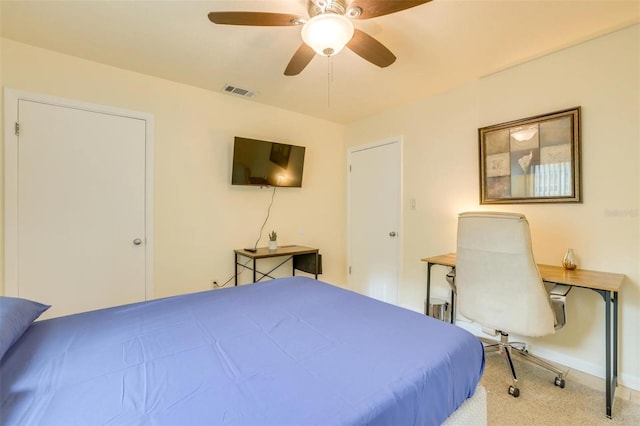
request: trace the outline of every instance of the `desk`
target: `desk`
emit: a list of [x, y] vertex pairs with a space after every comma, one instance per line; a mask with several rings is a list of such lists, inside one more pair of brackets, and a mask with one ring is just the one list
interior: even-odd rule
[[[618, 294], [625, 276], [621, 274], [584, 270], [578, 269], [571, 271], [558, 266], [545, 265], [539, 264], [538, 267], [543, 281], [556, 284], [561, 284], [588, 289], [596, 292], [603, 297], [605, 305], [605, 316], [606, 328], [605, 332], [606, 376], [606, 415], [611, 419], [615, 389], [617, 385], [618, 367]], [[420, 260], [427, 263], [427, 285], [426, 302], [429, 307], [431, 279], [431, 266], [438, 265], [455, 268], [456, 264], [456, 253], [441, 255], [422, 259]], [[454, 320], [454, 295], [452, 291], [452, 323]]]
[[[244, 249], [238, 249], [234, 250], [235, 256], [235, 286], [238, 286], [238, 267], [253, 270], [253, 283], [257, 282], [266, 277], [273, 278], [270, 274], [289, 260], [293, 260], [292, 271], [292, 275], [295, 275], [296, 264], [295, 259], [305, 255], [310, 255], [315, 256], [314, 268], [315, 278], [317, 279], [320, 272], [319, 261], [319, 249], [295, 245], [281, 246], [274, 250], [271, 250], [265, 247], [257, 248], [255, 252], [251, 252]], [[265, 273], [261, 272], [257, 270], [257, 259], [274, 258], [275, 257], [287, 257], [282, 262]], [[239, 255], [252, 260], [252, 267], [249, 267], [245, 264], [239, 262]], [[257, 274], [262, 275], [257, 279]]]

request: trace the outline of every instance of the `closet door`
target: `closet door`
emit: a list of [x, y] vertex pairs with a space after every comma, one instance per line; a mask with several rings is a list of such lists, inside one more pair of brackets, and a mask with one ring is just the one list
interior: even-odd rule
[[18, 99], [17, 172], [17, 249], [16, 282], [17, 296], [53, 305], [44, 318], [146, 300], [146, 237], [145, 120], [62, 105]]
[[349, 288], [358, 292], [389, 303], [398, 304], [398, 287], [401, 258], [400, 212], [401, 204], [401, 150], [399, 139], [378, 144], [354, 148], [350, 151], [349, 164], [349, 241]]

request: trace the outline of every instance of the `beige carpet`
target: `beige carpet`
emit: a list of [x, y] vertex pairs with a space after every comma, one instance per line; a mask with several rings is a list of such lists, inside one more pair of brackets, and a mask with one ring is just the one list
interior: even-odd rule
[[562, 389], [553, 385], [555, 374], [537, 366], [516, 359], [516, 370], [519, 381], [520, 395], [517, 399], [509, 395], [507, 391], [512, 380], [506, 363], [499, 353], [488, 353], [485, 370], [481, 384], [487, 391], [488, 409], [488, 426], [503, 425], [601, 425], [609, 426], [626, 425], [640, 425], [640, 404], [619, 398], [615, 398], [612, 420], [605, 416], [605, 389], [597, 390], [571, 380], [571, 371], [566, 380], [566, 387]]

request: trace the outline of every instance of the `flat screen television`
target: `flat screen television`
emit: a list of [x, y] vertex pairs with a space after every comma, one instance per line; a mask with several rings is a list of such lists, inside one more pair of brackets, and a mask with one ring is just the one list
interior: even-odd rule
[[302, 187], [305, 147], [266, 141], [250, 139], [241, 137], [235, 137], [232, 164], [232, 185], [246, 185], [292, 187]]

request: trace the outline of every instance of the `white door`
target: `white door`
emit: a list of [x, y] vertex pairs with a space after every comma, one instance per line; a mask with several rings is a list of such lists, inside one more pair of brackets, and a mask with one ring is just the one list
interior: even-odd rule
[[53, 306], [42, 318], [57, 316], [145, 300], [147, 296], [147, 251], [144, 247], [149, 243], [146, 233], [146, 121], [142, 119], [31, 100], [17, 99], [17, 112], [19, 131], [16, 136], [17, 154], [16, 223], [12, 224], [7, 219], [7, 227], [16, 226], [15, 247], [15, 265], [8, 265], [7, 287], [14, 286], [16, 296], [36, 300]]
[[353, 290], [380, 300], [395, 304], [397, 300], [400, 258], [401, 159], [400, 140], [394, 140], [389, 142], [350, 150], [349, 200], [349, 287]]

